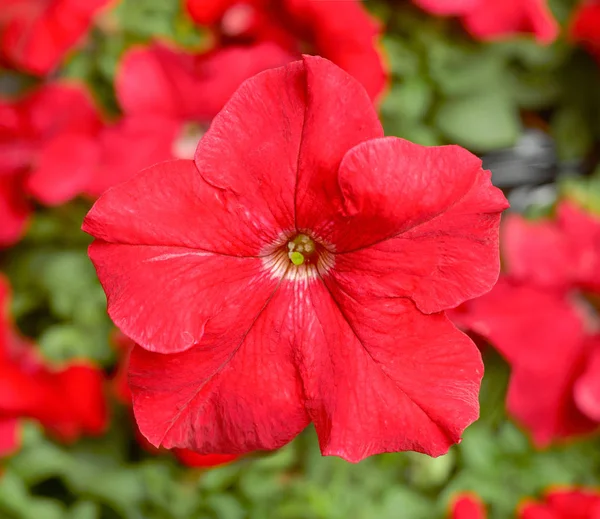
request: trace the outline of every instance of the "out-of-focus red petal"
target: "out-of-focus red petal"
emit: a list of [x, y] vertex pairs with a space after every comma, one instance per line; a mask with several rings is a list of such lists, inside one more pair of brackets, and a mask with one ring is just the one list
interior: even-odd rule
[[581, 2], [574, 16], [570, 30], [571, 38], [577, 42], [581, 42], [584, 47], [600, 60], [600, 2], [588, 1], [590, 2]]
[[478, 497], [467, 494], [462, 494], [452, 503], [451, 519], [486, 519], [487, 515], [485, 506]]
[[480, 4], [483, 0], [413, 0], [414, 3], [424, 10], [432, 14], [450, 16], [459, 16], [468, 13]]
[[34, 74], [43, 75], [58, 66], [65, 55], [82, 38], [89, 28], [95, 14], [110, 1], [108, 0], [21, 0], [3, 8], [7, 10], [0, 15], [1, 46], [3, 55], [16, 66]]
[[162, 46], [140, 47], [129, 50], [121, 61], [116, 81], [116, 89], [120, 104], [127, 114], [140, 116], [157, 115], [183, 120], [210, 121], [223, 107], [227, 101], [243, 81], [264, 70], [284, 65], [293, 59], [291, 55], [276, 45], [268, 43], [249, 46], [231, 46], [200, 54], [172, 50]]
[[572, 488], [574, 489], [568, 489], [554, 490], [547, 495], [544, 501], [540, 503], [534, 502], [528, 502], [519, 510], [518, 519], [596, 519], [600, 518], [600, 495], [596, 490]]
[[178, 460], [186, 466], [198, 468], [207, 468], [219, 466], [231, 463], [240, 457], [238, 455], [222, 454], [200, 454], [188, 449], [173, 449], [173, 451]]
[[463, 16], [463, 22], [466, 28], [475, 38], [483, 40], [493, 40], [513, 36], [520, 33], [533, 34], [540, 43], [548, 44], [555, 40], [559, 33], [559, 26], [547, 4], [547, 0], [504, 0], [500, 3], [496, 0], [483, 0], [471, 11]]
[[503, 223], [502, 234], [502, 249], [503, 257], [507, 263], [508, 271], [513, 278], [540, 286], [559, 287], [567, 287], [573, 282], [573, 264], [575, 260], [575, 252], [569, 245], [565, 235], [554, 221], [547, 220], [529, 221], [520, 215], [510, 214]]
[[335, 277], [341, 282], [357, 281], [364, 293], [373, 296], [410, 297], [423, 312], [432, 313], [454, 307], [464, 301], [489, 291], [497, 279], [499, 270], [498, 229], [500, 214], [508, 205], [502, 193], [491, 184], [489, 172], [482, 170], [480, 160], [465, 150], [454, 146], [429, 148], [394, 138], [384, 138], [363, 143], [348, 152], [341, 165], [338, 178], [342, 194], [342, 206], [331, 236], [326, 238], [342, 253], [336, 255]]
[[233, 5], [239, 1], [237, 0], [185, 0], [185, 6], [187, 11], [194, 20], [197, 23], [201, 25], [212, 25], [218, 23], [228, 9]]
[[[558, 208], [557, 215], [557, 223], [566, 237], [568, 246], [573, 253], [573, 258], [571, 266], [573, 279], [577, 285], [586, 290], [600, 292], [600, 219], [596, 216], [586, 212], [572, 204], [563, 202]], [[547, 253], [552, 254], [553, 252], [550, 248]]]
[[298, 331], [299, 371], [302, 378], [307, 409], [314, 423], [324, 455], [336, 455], [354, 463], [376, 453], [411, 450], [437, 456], [446, 453], [449, 447], [460, 440], [463, 430], [478, 417], [479, 409], [477, 397], [483, 369], [480, 353], [470, 339], [456, 329], [443, 314], [425, 316], [406, 298], [370, 298], [361, 296], [355, 286], [342, 286], [324, 274], [325, 284], [314, 282], [308, 291], [298, 284], [288, 287], [286, 299], [292, 300], [296, 309], [293, 325]]
[[181, 122], [167, 117], [147, 115], [127, 116], [117, 123], [102, 130], [98, 137], [98, 144], [100, 156], [99, 161], [93, 175], [85, 189], [86, 194], [97, 197], [104, 193], [108, 188], [130, 179], [146, 168], [173, 158], [173, 144], [182, 127]]
[[66, 202], [86, 190], [95, 171], [100, 154], [99, 146], [89, 135], [62, 133], [46, 142], [40, 151], [35, 169], [27, 175], [26, 189], [34, 198], [47, 205], [58, 205]]
[[102, 126], [102, 121], [90, 95], [83, 85], [76, 83], [58, 82], [45, 84], [28, 95], [21, 103], [22, 109], [27, 115], [27, 121], [35, 135], [42, 140], [60, 133], [74, 133], [94, 135]]
[[586, 416], [600, 424], [600, 337], [596, 336], [589, 339], [587, 346], [590, 352], [586, 362], [585, 370], [575, 383], [574, 392], [575, 401], [579, 410], [583, 412]]
[[[155, 446], [190, 448], [201, 453], [217, 453], [240, 454], [254, 450], [269, 450], [279, 448], [295, 437], [310, 422], [304, 407], [303, 390], [294, 364], [295, 328], [296, 314], [301, 311], [290, 298], [291, 293], [281, 288], [261, 307], [235, 306], [240, 314], [233, 329], [205, 337], [202, 343], [182, 353], [167, 355], [152, 353], [136, 346], [132, 353], [130, 367], [130, 386], [132, 390], [136, 420], [142, 433]], [[249, 317], [240, 322], [241, 312]]]
[[83, 434], [98, 435], [104, 432], [108, 419], [108, 413], [104, 391], [104, 376], [101, 370], [94, 366], [82, 363], [72, 363], [56, 374], [52, 383], [58, 394], [56, 404], [68, 407], [69, 417], [66, 421], [54, 420], [45, 425], [54, 430], [65, 440], [71, 441]]
[[283, 0], [288, 15], [301, 22], [312, 35], [314, 52], [339, 66], [359, 81], [372, 99], [376, 99], [383, 91], [387, 81], [387, 74], [384, 68], [382, 57], [378, 49], [379, 24], [371, 17], [360, 0], [328, 1], [300, 0]]
[[592, 431], [597, 425], [580, 412], [574, 402], [573, 387], [583, 368], [587, 352], [583, 318], [572, 303], [566, 298], [563, 292], [512, 283], [502, 277], [490, 293], [466, 304], [468, 311], [460, 317], [471, 329], [489, 340], [496, 349], [506, 358], [512, 369], [507, 402], [508, 411], [529, 430], [538, 445], [546, 445], [555, 439]]
[[0, 458], [9, 455], [15, 451], [19, 447], [18, 426], [18, 421], [13, 418], [5, 418], [0, 415]]
[[24, 197], [22, 182], [18, 175], [2, 175], [0, 178], [0, 221], [3, 223], [0, 226], [0, 248], [8, 246], [17, 242], [24, 232], [31, 209], [25, 196]]

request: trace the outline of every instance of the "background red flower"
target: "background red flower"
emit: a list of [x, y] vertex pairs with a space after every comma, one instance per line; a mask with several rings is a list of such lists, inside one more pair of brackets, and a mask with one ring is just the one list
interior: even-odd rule
[[0, 4], [0, 49], [2, 58], [12, 65], [29, 73], [43, 75], [58, 67], [68, 51], [79, 42], [88, 30], [94, 17], [102, 7], [106, 6], [110, 0], [87, 0], [83, 2], [79, 0], [3, 0]]
[[93, 177], [99, 155], [96, 139], [102, 125], [99, 115], [88, 93], [80, 85], [61, 83], [48, 83], [18, 99], [0, 101], [0, 215], [3, 223], [0, 229], [0, 247], [15, 243], [23, 233], [30, 210], [29, 199], [32, 198], [46, 205], [57, 205], [65, 202], [84, 192]]
[[378, 48], [379, 25], [367, 12], [359, 0], [325, 1], [301, 0], [185, 0], [188, 11], [198, 24], [210, 26], [221, 44], [272, 41], [298, 58], [303, 53], [318, 54], [332, 61], [359, 80], [373, 99], [378, 98], [386, 86], [386, 74]]
[[107, 424], [107, 412], [103, 389], [104, 378], [102, 372], [88, 362], [72, 362], [60, 368], [55, 368], [48, 365], [38, 356], [33, 345], [20, 337], [12, 328], [9, 317], [9, 286], [4, 277], [0, 277], [0, 455], [9, 453], [18, 448], [17, 420], [25, 418], [36, 419], [50, 432], [64, 441], [73, 441], [83, 434], [99, 435], [104, 432]]
[[441, 15], [460, 16], [467, 31], [475, 38], [483, 40], [492, 40], [504, 38], [520, 33], [533, 34], [540, 43], [549, 43], [555, 40], [559, 32], [559, 28], [547, 4], [547, 0], [413, 0], [417, 5], [431, 13]]

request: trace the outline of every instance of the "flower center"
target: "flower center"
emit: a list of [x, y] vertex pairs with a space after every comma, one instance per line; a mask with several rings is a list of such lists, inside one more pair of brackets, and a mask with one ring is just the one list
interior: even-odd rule
[[264, 250], [262, 256], [264, 265], [275, 277], [282, 278], [292, 281], [307, 281], [325, 275], [334, 266], [335, 258], [331, 246], [328, 246], [304, 232], [297, 232], [281, 236], [279, 240]]
[[290, 260], [294, 265], [299, 266], [306, 262], [309, 263], [316, 259], [316, 246], [314, 241], [308, 236], [304, 234], [299, 234], [292, 240], [287, 243], [288, 251], [288, 256]]

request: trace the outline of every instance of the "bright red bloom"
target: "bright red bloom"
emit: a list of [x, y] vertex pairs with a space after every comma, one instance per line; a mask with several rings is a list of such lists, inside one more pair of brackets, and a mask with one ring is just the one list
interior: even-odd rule
[[275, 449], [291, 441], [311, 420], [315, 424], [323, 453], [355, 461], [383, 451], [414, 450], [434, 455], [445, 453], [478, 414], [477, 395], [483, 368], [477, 347], [451, 324], [442, 311], [489, 290], [497, 278], [499, 266], [497, 246], [499, 217], [508, 204], [476, 157], [457, 146], [426, 148], [395, 138], [385, 138], [369, 96], [356, 80], [323, 58], [305, 57], [303, 61], [261, 73], [243, 84], [218, 115], [198, 146], [194, 161], [161, 163], [102, 195], [86, 218], [83, 229], [97, 238], [89, 252], [108, 297], [109, 313], [119, 328], [138, 344], [132, 352], [129, 378], [139, 428], [153, 445], [190, 448], [201, 453], [242, 453], [258, 449]]
[[95, 140], [102, 123], [87, 91], [75, 85], [59, 84], [48, 84], [15, 101], [0, 101], [0, 222], [0, 247], [16, 242], [23, 232], [30, 211], [28, 198], [32, 197], [46, 205], [60, 204], [83, 192], [87, 187], [93, 176], [98, 158], [98, 147]]
[[[121, 403], [128, 406], [132, 405], [132, 396], [128, 384], [127, 379], [131, 352], [135, 343], [122, 334], [118, 332], [115, 336], [114, 342], [118, 348], [120, 357], [118, 368], [112, 380], [112, 385], [114, 394]], [[171, 450], [178, 460], [186, 466], [199, 468], [203, 467], [208, 468], [228, 464], [240, 457], [236, 455], [220, 454], [211, 454], [205, 455], [197, 453], [188, 449], [175, 449]], [[136, 436], [144, 449], [155, 454], [161, 452], [149, 443], [136, 427]], [[3, 431], [0, 428], [0, 436]]]
[[117, 95], [125, 117], [114, 126], [108, 127], [100, 134], [101, 160], [90, 194], [97, 196], [113, 185], [128, 179], [136, 172], [159, 162], [175, 158], [192, 158], [199, 139], [213, 118], [243, 81], [261, 71], [283, 65], [291, 60], [291, 56], [275, 45], [266, 43], [254, 46], [226, 48], [202, 54], [195, 54], [173, 50], [160, 46], [134, 48], [126, 53], [120, 65], [116, 80]]
[[468, 494], [461, 494], [452, 504], [451, 515], [451, 519], [486, 519], [487, 515], [485, 507], [478, 497]]
[[512, 370], [507, 399], [507, 408], [531, 433], [536, 444], [543, 446], [554, 440], [596, 430], [600, 422], [600, 336], [594, 334], [597, 318], [576, 289], [599, 290], [600, 221], [568, 204], [562, 204], [558, 209], [556, 220], [529, 222], [517, 215], [508, 218], [503, 228], [502, 247], [507, 266], [507, 275], [502, 277], [491, 292], [466, 304], [453, 315], [455, 321], [488, 339], [510, 364]]
[[319, 1], [315, 0], [185, 0], [188, 11], [198, 24], [212, 27], [221, 44], [269, 41], [276, 43], [298, 58], [302, 52], [309, 52], [323, 56], [341, 67], [361, 82], [373, 100], [385, 89], [387, 77], [378, 48], [379, 25], [368, 13], [358, 0]]
[[540, 43], [550, 43], [555, 40], [559, 33], [559, 27], [547, 4], [547, 0], [414, 0], [415, 4], [432, 14], [450, 16], [459, 16], [468, 32], [475, 38], [481, 40], [494, 40], [512, 36], [522, 33], [533, 34]]
[[103, 376], [101, 371], [94, 367], [84, 363], [74, 362], [59, 370], [46, 366], [36, 354], [33, 346], [20, 337], [12, 328], [8, 317], [9, 291], [8, 282], [0, 276], [0, 455], [9, 453], [17, 447], [18, 437], [16, 429], [18, 418], [32, 418], [38, 421], [49, 431], [65, 441], [71, 441], [83, 434], [99, 434], [104, 431], [107, 420], [107, 413], [103, 392]]
[[600, 1], [596, 0], [590, 0], [582, 3], [576, 12], [570, 30], [571, 37], [574, 41], [579, 42], [593, 55], [600, 60]]
[[79, 42], [88, 30], [96, 13], [103, 7], [108, 4], [109, 0], [0, 0], [0, 51], [2, 58], [12, 65], [27, 72], [40, 75], [46, 74], [58, 66], [69, 50]]
[[585, 489], [563, 489], [553, 491], [547, 494], [543, 502], [530, 502], [521, 507], [518, 515], [519, 519], [600, 519], [600, 494], [597, 490]]

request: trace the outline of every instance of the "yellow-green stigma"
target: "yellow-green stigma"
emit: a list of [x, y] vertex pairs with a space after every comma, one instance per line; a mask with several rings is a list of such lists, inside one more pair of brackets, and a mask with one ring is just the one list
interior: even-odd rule
[[312, 256], [316, 253], [316, 249], [314, 241], [308, 236], [303, 234], [299, 234], [292, 240], [288, 242], [288, 256], [290, 260], [294, 265], [299, 266], [306, 262], [310, 262]]

